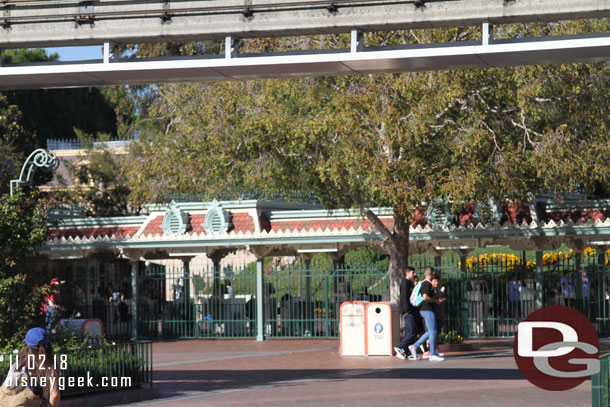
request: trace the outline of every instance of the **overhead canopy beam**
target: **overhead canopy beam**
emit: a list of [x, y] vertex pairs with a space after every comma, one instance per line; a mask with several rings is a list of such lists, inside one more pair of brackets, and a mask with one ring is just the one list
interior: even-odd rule
[[610, 59], [610, 34], [586, 37], [582, 36], [547, 39], [500, 41], [467, 44], [455, 43], [447, 45], [406, 47], [408, 48], [358, 51], [358, 47], [348, 50], [315, 53], [305, 52], [294, 54], [242, 56], [238, 57], [198, 58], [147, 61], [121, 60], [114, 62], [97, 61], [73, 64], [44, 64], [21, 66], [7, 66], [0, 68], [0, 90], [17, 89], [117, 85], [189, 81], [215, 81], [249, 79], [386, 72], [437, 70], [443, 69], [476, 68], [585, 61], [602, 61]]
[[610, 17], [610, 0], [427, 0], [392, 1], [384, 0], [248, 0], [183, 0], [177, 1], [151, 0], [77, 1], [3, 0], [0, 4], [0, 48], [54, 47], [59, 46], [100, 45], [107, 41], [120, 45], [133, 43], [183, 41], [212, 39], [221, 40], [228, 35], [238, 38], [346, 33], [356, 28], [362, 32], [420, 28], [476, 26], [487, 20], [491, 24], [520, 23], [536, 21], [551, 21]]

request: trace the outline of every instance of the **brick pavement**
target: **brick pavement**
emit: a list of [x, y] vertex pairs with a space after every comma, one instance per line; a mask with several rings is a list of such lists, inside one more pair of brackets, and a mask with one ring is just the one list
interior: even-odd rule
[[[159, 389], [160, 399], [128, 405], [133, 407], [208, 406], [345, 406], [349, 407], [423, 405], [523, 407], [528, 406], [566, 406], [583, 407], [591, 405], [591, 385], [589, 380], [576, 388], [565, 392], [549, 392], [534, 387], [521, 376], [512, 357], [511, 340], [488, 340], [475, 343], [478, 350], [462, 354], [449, 354], [443, 363], [405, 361], [392, 357], [340, 357], [338, 350], [338, 340], [310, 339], [298, 340], [268, 340], [260, 343], [253, 340], [194, 340], [157, 343], [153, 345], [155, 386]], [[610, 349], [610, 342], [604, 341], [602, 348]]]

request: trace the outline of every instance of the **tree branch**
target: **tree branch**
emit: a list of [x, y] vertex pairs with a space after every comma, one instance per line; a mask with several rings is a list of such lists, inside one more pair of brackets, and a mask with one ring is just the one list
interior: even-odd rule
[[351, 190], [344, 179], [341, 179], [340, 182], [341, 187], [350, 198], [356, 205], [359, 209], [363, 216], [365, 216], [376, 228], [393, 246], [398, 247], [400, 243], [396, 236], [390, 231], [380, 219], [371, 209], [364, 205], [361, 199], [354, 193]]

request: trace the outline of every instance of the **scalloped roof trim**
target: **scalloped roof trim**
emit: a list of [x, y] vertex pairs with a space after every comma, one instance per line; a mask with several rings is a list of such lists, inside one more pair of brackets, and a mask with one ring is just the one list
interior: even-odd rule
[[[168, 235], [158, 233], [145, 235], [129, 235], [121, 236], [116, 234], [91, 237], [69, 236], [55, 237], [46, 241], [54, 244], [71, 243], [81, 243], [123, 241], [166, 241], [211, 240], [222, 239], [260, 237], [286, 237], [332, 235], [336, 236], [369, 233], [378, 233], [372, 227], [362, 228], [355, 228], [353, 226], [348, 229], [344, 228], [324, 228], [301, 230], [290, 230], [268, 231], [264, 230], [260, 232], [242, 231], [217, 234], [213, 235], [202, 232], [198, 234]], [[437, 231], [450, 232], [464, 230], [499, 230], [520, 229], [555, 228], [579, 226], [610, 226], [610, 217], [603, 221], [599, 219], [574, 222], [570, 219], [565, 223], [562, 219], [558, 222], [551, 220], [545, 223], [538, 224], [534, 221], [530, 222], [514, 223], [507, 222], [502, 225], [486, 225], [479, 223], [475, 225], [471, 224], [458, 227], [454, 225], [449, 226], [431, 227], [427, 224], [423, 227], [419, 225], [410, 228], [410, 233], [422, 234]]]

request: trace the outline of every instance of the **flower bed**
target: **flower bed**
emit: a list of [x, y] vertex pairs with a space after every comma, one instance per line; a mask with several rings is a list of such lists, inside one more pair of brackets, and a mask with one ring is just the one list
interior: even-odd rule
[[465, 351], [472, 350], [472, 344], [463, 343], [464, 339], [456, 330], [452, 330], [448, 332], [441, 332], [439, 335], [439, 340], [438, 349], [442, 352], [460, 352]]
[[[472, 256], [466, 259], [466, 268], [467, 272], [485, 271], [485, 266], [497, 264], [500, 264], [506, 267], [507, 271], [517, 271], [523, 268], [523, 259], [513, 254], [505, 253], [483, 253], [478, 256]], [[574, 258], [576, 253], [571, 249], [563, 251], [548, 252], [543, 255], [543, 266], [550, 266], [559, 264], [563, 261], [568, 261]], [[591, 247], [586, 247], [583, 252], [584, 259], [588, 259], [597, 256], [597, 252], [595, 248]], [[529, 260], [525, 265], [526, 270], [533, 270], [536, 265], [536, 260]], [[608, 249], [605, 254], [604, 264], [608, 265], [610, 257], [610, 249]]]

